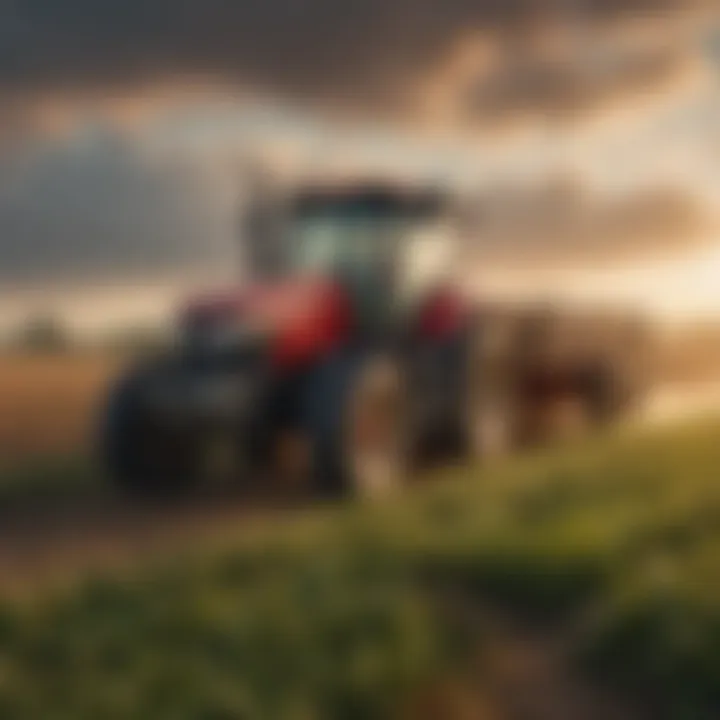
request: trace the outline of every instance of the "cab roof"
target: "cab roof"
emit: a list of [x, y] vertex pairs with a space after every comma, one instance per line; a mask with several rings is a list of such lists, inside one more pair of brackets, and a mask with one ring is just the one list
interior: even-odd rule
[[370, 215], [394, 217], [423, 218], [432, 218], [442, 215], [447, 211], [448, 199], [443, 193], [432, 187], [412, 187], [386, 182], [369, 180], [360, 182], [314, 184], [299, 188], [290, 199], [291, 214], [302, 216], [327, 213]]

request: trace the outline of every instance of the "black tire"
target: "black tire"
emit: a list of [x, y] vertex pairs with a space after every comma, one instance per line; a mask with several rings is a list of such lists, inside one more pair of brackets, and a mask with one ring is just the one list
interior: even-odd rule
[[152, 380], [152, 373], [145, 370], [139, 370], [127, 376], [111, 391], [103, 419], [100, 446], [101, 461], [111, 480], [124, 492], [135, 497], [164, 498], [183, 496], [198, 486], [200, 481], [200, 454], [191, 434], [178, 432], [154, 422], [144, 409], [142, 399], [144, 390]]
[[403, 411], [406, 405], [399, 393], [393, 410], [397, 413], [397, 426], [390, 430], [403, 435], [392, 449], [393, 456], [386, 461], [394, 466], [383, 487], [371, 486], [368, 473], [360, 470], [357, 457], [352, 448], [350, 427], [353, 407], [357, 407], [358, 390], [369, 370], [383, 363], [401, 377], [400, 368], [394, 360], [385, 355], [367, 355], [345, 352], [328, 359], [316, 367], [306, 383], [304, 402], [304, 425], [310, 439], [314, 485], [321, 494], [327, 497], [356, 496], [377, 496], [396, 489], [404, 483], [408, 466], [409, 444], [404, 436], [405, 426]]

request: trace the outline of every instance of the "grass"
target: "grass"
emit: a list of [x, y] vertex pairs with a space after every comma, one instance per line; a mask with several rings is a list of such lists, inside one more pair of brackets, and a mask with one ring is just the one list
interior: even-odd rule
[[56, 509], [61, 505], [69, 507], [79, 502], [106, 495], [110, 486], [97, 471], [96, 463], [78, 456], [57, 456], [37, 459], [23, 463], [20, 467], [6, 470], [0, 474], [0, 518], [24, 510], [43, 511], [47, 509]]
[[229, 542], [225, 549], [202, 550], [136, 570], [133, 578], [89, 579], [68, 594], [31, 602], [8, 601], [0, 616], [0, 716], [10, 718], [402, 718], [405, 703], [439, 678], [460, 673], [469, 655], [483, 646], [466, 611], [490, 600], [561, 629], [572, 623], [577, 636], [578, 663], [654, 708], [652, 717], [691, 720], [713, 719], [720, 704], [720, 489], [720, 424], [711, 422], [634, 437], [605, 438], [559, 453], [517, 460], [487, 471], [455, 470], [407, 496], [381, 506], [343, 507], [260, 527]]

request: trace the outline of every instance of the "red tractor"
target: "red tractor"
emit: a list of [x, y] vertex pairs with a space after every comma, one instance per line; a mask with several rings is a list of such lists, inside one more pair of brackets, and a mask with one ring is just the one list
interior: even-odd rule
[[584, 416], [598, 419], [616, 415], [630, 401], [616, 363], [594, 352], [570, 363], [555, 359], [528, 363], [532, 354], [522, 342], [538, 347], [537, 333], [549, 319], [540, 312], [510, 313], [513, 322], [498, 321], [495, 309], [475, 307], [454, 288], [450, 271], [454, 221], [452, 204], [440, 192], [369, 183], [309, 187], [281, 199], [269, 197], [249, 210], [244, 227], [246, 262], [254, 281], [231, 292], [195, 299], [181, 312], [177, 345], [170, 353], [130, 372], [112, 392], [104, 426], [103, 453], [110, 472], [120, 485], [136, 493], [174, 493], [190, 490], [215, 475], [281, 481], [307, 493], [376, 495], [398, 486], [429, 448], [441, 448], [458, 456], [484, 457], [532, 435], [529, 408], [561, 398], [580, 398]]

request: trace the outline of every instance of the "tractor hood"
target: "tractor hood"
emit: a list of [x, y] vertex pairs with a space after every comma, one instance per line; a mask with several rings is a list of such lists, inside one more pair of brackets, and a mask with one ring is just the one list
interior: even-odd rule
[[350, 323], [350, 308], [346, 295], [337, 283], [324, 280], [295, 280], [255, 284], [241, 289], [214, 293], [194, 298], [182, 309], [181, 326], [188, 336], [210, 344], [231, 343], [242, 337], [261, 337], [268, 342], [272, 358], [279, 365], [299, 364], [309, 360], [340, 342], [347, 333]]

